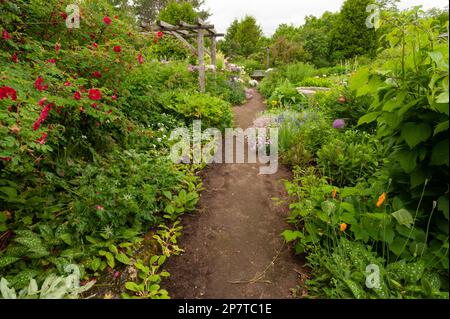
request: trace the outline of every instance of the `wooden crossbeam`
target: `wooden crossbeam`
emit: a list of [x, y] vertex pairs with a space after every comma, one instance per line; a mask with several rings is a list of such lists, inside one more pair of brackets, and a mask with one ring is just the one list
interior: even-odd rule
[[[214, 26], [206, 23], [199, 19], [198, 18], [196, 24], [190, 24], [180, 20], [176, 26], [163, 21], [157, 21], [157, 23], [153, 25], [142, 24], [142, 28], [147, 31], [152, 32], [163, 31], [172, 35], [181, 41], [184, 45], [190, 49], [192, 53], [197, 55], [199, 67], [199, 82], [200, 92], [205, 92], [206, 80], [205, 53], [210, 54], [212, 63], [215, 67], [217, 59], [217, 47], [216, 37], [222, 37], [226, 34], [221, 34], [217, 33]], [[211, 38], [211, 52], [206, 49], [204, 43], [205, 36]], [[188, 41], [185, 38], [197, 37], [197, 48]]]
[[[205, 34], [204, 37], [212, 38], [223, 37], [226, 35], [222, 33], [217, 33], [215, 34]], [[190, 34], [188, 35], [185, 36], [189, 38], [197, 37], [197, 34]]]
[[175, 26], [170, 24], [163, 21], [159, 21], [154, 25], [144, 25], [143, 28], [147, 30], [155, 32], [156, 31], [187, 31], [204, 30], [213, 29], [215, 25], [203, 25], [181, 26]]

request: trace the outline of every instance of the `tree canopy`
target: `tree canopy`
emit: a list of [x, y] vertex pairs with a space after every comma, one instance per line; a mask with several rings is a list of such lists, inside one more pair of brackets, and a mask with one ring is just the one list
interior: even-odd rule
[[256, 19], [251, 16], [247, 16], [240, 21], [235, 19], [228, 29], [224, 40], [220, 44], [221, 50], [228, 55], [238, 55], [247, 57], [261, 49], [262, 45], [261, 39], [263, 35], [261, 27], [257, 23]]

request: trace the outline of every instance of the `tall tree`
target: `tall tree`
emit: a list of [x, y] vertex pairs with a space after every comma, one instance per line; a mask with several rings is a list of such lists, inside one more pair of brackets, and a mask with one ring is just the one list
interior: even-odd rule
[[260, 50], [261, 48], [262, 31], [255, 18], [251, 16], [247, 16], [240, 21], [234, 20], [228, 29], [224, 41], [221, 42], [221, 49], [229, 56], [233, 56], [237, 55], [246, 57]]
[[175, 1], [171, 1], [163, 10], [160, 11], [158, 18], [159, 20], [164, 21], [171, 24], [177, 24], [180, 20], [184, 21], [188, 23], [194, 23], [197, 18], [198, 18], [198, 14], [190, 3], [186, 2], [179, 3]]
[[179, 3], [183, 3], [186, 2], [192, 5], [192, 6], [196, 11], [201, 19], [207, 19], [210, 15], [209, 11], [201, 10], [201, 6], [204, 4], [204, 0], [134, 0], [134, 8], [137, 16], [140, 21], [148, 23], [152, 23], [156, 20], [160, 13], [170, 2], [175, 1]]
[[366, 21], [369, 14], [366, 11], [367, 6], [372, 4], [372, 0], [346, 0], [342, 7], [337, 21], [331, 33], [331, 45], [332, 55], [335, 61], [342, 59], [346, 59], [364, 55], [374, 56], [378, 45], [377, 35], [375, 29], [369, 29], [366, 25]]
[[337, 22], [338, 14], [334, 13], [326, 12], [319, 18], [312, 16], [306, 16], [305, 23], [301, 28], [301, 41], [303, 41], [305, 49], [309, 54], [311, 58], [310, 62], [314, 63], [318, 67], [323, 67], [331, 64], [331, 32]]

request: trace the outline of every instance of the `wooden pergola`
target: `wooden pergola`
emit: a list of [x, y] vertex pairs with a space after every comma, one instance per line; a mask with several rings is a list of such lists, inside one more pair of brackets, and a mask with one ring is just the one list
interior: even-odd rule
[[[216, 48], [217, 44], [217, 38], [225, 35], [216, 32], [214, 25], [206, 23], [201, 20], [197, 20], [196, 24], [190, 24], [180, 20], [176, 26], [162, 21], [158, 21], [154, 24], [150, 25], [142, 25], [142, 28], [147, 32], [159, 32], [159, 31], [170, 34], [180, 40], [193, 54], [198, 56], [199, 70], [199, 82], [200, 92], [204, 93], [206, 88], [206, 77], [205, 56], [205, 52], [211, 56], [212, 65], [217, 66]], [[206, 37], [211, 39], [211, 46], [210, 50], [206, 50], [204, 38]], [[187, 39], [197, 38], [197, 49]]]

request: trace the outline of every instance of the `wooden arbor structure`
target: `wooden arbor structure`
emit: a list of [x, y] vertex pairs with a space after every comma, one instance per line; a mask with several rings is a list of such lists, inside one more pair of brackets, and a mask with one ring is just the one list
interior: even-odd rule
[[[204, 93], [206, 88], [206, 77], [205, 56], [205, 52], [211, 56], [212, 66], [217, 67], [216, 46], [218, 37], [222, 37], [225, 35], [215, 32], [215, 26], [204, 22], [200, 20], [197, 20], [196, 24], [190, 24], [180, 20], [176, 26], [162, 21], [158, 21], [152, 25], [142, 25], [143, 29], [148, 32], [159, 32], [159, 31], [170, 34], [180, 40], [186, 47], [190, 49], [193, 54], [198, 56], [199, 70], [199, 82], [200, 92]], [[211, 46], [210, 51], [205, 48], [205, 37], [210, 38], [211, 40]], [[187, 39], [197, 38], [197, 49]]]

